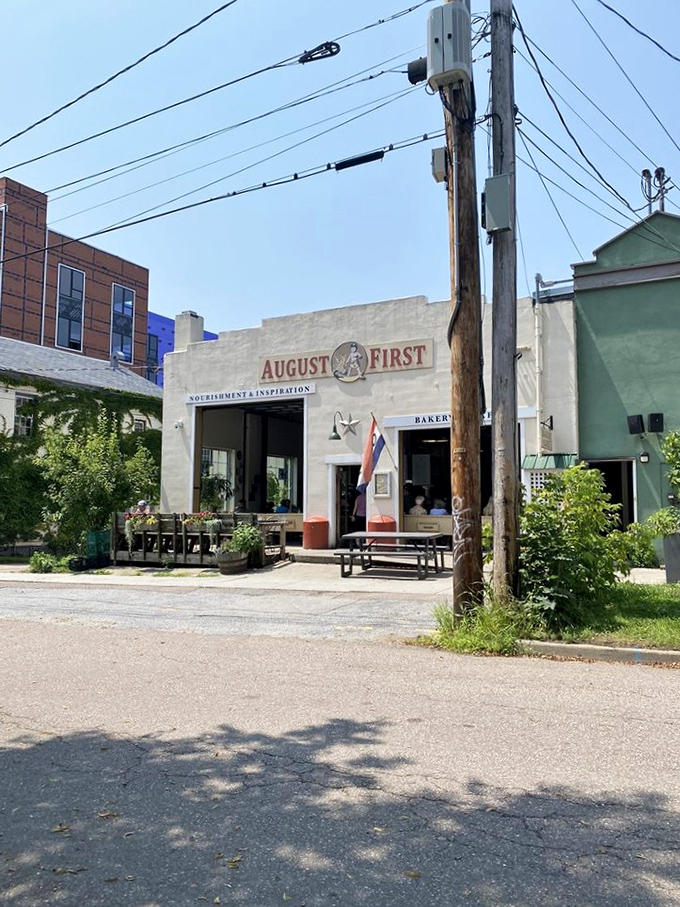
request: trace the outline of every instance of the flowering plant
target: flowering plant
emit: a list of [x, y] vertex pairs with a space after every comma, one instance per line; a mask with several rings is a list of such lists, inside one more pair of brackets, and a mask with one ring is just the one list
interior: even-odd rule
[[211, 543], [216, 545], [218, 540], [218, 533], [222, 526], [221, 521], [214, 512], [205, 511], [187, 515], [182, 522], [188, 528], [192, 528], [196, 530], [204, 529], [209, 532]]
[[156, 528], [158, 521], [156, 516], [152, 514], [136, 514], [128, 512], [124, 514], [124, 531], [128, 547], [131, 551], [134, 540], [135, 532]]
[[202, 511], [185, 516], [183, 523], [187, 526], [198, 526], [199, 524], [203, 524], [209, 521], [212, 521], [216, 518], [214, 513], [207, 511]]

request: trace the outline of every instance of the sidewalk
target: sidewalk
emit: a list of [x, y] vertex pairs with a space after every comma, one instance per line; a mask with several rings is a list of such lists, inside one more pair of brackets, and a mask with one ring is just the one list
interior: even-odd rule
[[[452, 580], [449, 567], [441, 574], [431, 573], [426, 580], [418, 580], [414, 571], [381, 570], [376, 568], [366, 572], [358, 571], [346, 579], [340, 576], [338, 564], [328, 562], [328, 552], [304, 551], [305, 562], [285, 561], [266, 568], [229, 576], [221, 576], [215, 569], [179, 568], [173, 571], [164, 571], [156, 567], [139, 568], [138, 565], [106, 568], [106, 572], [94, 573], [64, 573], [40, 574], [30, 573], [25, 565], [5, 565], [0, 568], [0, 583], [17, 582], [86, 586], [106, 586], [201, 589], [199, 588], [330, 593], [355, 593], [430, 598], [433, 602], [450, 601]], [[634, 569], [628, 578], [632, 583], [647, 584], [665, 583], [665, 571], [661, 569]]]
[[24, 565], [0, 567], [0, 583], [32, 583], [53, 585], [82, 586], [148, 587], [160, 590], [164, 588], [205, 589], [227, 589], [247, 591], [292, 591], [344, 594], [375, 594], [383, 598], [389, 595], [400, 598], [407, 596], [431, 599], [433, 603], [451, 599], [451, 575], [448, 571], [441, 574], [432, 573], [426, 580], [418, 580], [414, 571], [382, 571], [376, 568], [364, 573], [359, 571], [347, 578], [340, 577], [339, 564], [284, 562], [258, 570], [252, 570], [242, 574], [223, 576], [215, 570], [205, 571], [182, 568], [167, 572], [155, 568], [119, 567], [107, 568], [106, 573], [59, 573], [43, 574], [29, 573]]

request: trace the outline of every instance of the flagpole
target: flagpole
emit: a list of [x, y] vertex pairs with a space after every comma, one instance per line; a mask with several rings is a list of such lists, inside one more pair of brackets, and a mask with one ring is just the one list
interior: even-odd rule
[[399, 470], [395, 461], [385, 440], [384, 434], [380, 428], [378, 421], [373, 412], [369, 411], [372, 418], [375, 422], [380, 431], [381, 436], [383, 437], [385, 450], [386, 450], [395, 468], [395, 469]]

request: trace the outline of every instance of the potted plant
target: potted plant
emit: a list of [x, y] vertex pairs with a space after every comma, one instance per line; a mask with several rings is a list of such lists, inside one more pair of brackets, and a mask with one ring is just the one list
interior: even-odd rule
[[667, 583], [680, 583], [680, 507], [677, 503], [680, 499], [680, 431], [675, 430], [669, 433], [661, 443], [661, 452], [666, 462], [668, 469], [667, 477], [672, 492], [669, 496], [669, 500], [673, 502], [671, 506], [665, 507], [653, 514], [646, 520], [645, 525], [658, 537], [662, 537]]
[[234, 549], [232, 540], [229, 540], [215, 551], [216, 562], [220, 573], [224, 575], [245, 572], [248, 568], [248, 553]]
[[236, 527], [231, 538], [215, 552], [216, 559], [220, 572], [224, 574], [244, 571], [249, 567], [260, 567], [264, 565], [264, 544], [261, 532], [256, 526], [244, 524]]

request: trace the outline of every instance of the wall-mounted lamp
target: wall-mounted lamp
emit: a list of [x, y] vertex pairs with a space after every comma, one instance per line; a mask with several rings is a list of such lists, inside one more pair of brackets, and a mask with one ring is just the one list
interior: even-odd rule
[[176, 420], [174, 423], [174, 427], [175, 429], [179, 429], [183, 427], [183, 424], [184, 426], [183, 420]]
[[337, 429], [337, 417], [341, 417], [339, 418], [342, 419], [342, 414], [337, 410], [333, 418], [333, 426], [331, 434], [329, 436], [329, 440], [334, 441], [338, 441], [342, 439]]
[[342, 440], [337, 428], [338, 423], [343, 429], [343, 436], [350, 432], [356, 436], [356, 426], [360, 424], [360, 420], [353, 420], [350, 412], [347, 417], [349, 418], [345, 419], [340, 411], [337, 410], [333, 418], [333, 428], [331, 433], [329, 436], [329, 440], [335, 441]]
[[639, 462], [643, 464], [647, 464], [650, 460], [650, 456], [648, 452], [642, 452], [639, 457]]

